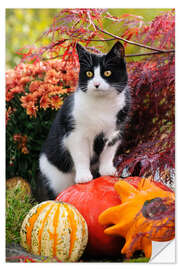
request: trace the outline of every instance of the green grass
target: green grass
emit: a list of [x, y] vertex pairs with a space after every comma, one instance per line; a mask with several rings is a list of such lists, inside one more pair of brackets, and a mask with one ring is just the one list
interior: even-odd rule
[[140, 263], [144, 263], [149, 262], [149, 258], [143, 257], [139, 257], [141, 258], [137, 258], [126, 260], [123, 262], [130, 263], [134, 263], [135, 262]]
[[25, 217], [29, 211], [36, 203], [32, 198], [31, 196], [27, 195], [25, 195], [23, 190], [19, 189], [21, 188], [19, 187], [9, 190], [6, 191], [6, 243], [13, 243], [11, 242], [19, 243], [20, 241], [20, 231], [21, 225]]

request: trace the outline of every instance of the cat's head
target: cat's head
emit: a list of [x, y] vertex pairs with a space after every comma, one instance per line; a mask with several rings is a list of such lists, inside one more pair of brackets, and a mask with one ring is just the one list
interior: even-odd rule
[[110, 93], [117, 93], [115, 94], [121, 93], [127, 84], [128, 78], [126, 68], [126, 64], [124, 58], [124, 47], [120, 42], [116, 42], [110, 51], [106, 54], [100, 55], [91, 53], [87, 51], [84, 47], [77, 43], [76, 48], [78, 53], [80, 66], [79, 79], [79, 89], [89, 94], [96, 95], [106, 95]]

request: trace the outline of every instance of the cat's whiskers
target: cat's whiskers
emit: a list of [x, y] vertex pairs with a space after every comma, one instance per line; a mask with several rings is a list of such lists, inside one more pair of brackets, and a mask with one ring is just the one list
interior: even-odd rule
[[123, 82], [119, 83], [114, 83], [113, 82], [112, 87], [116, 88], [119, 92], [122, 92], [125, 88], [127, 84], [127, 82], [123, 83]]

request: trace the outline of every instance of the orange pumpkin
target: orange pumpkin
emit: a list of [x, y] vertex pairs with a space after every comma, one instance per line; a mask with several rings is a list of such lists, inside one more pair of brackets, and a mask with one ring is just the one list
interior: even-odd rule
[[20, 233], [21, 237], [21, 244], [25, 249], [34, 254], [37, 255], [52, 257], [57, 257], [59, 260], [71, 262], [79, 260], [86, 246], [88, 238], [88, 232], [86, 223], [84, 219], [81, 215], [76, 208], [69, 204], [55, 201], [46, 201], [37, 205], [31, 209], [25, 218], [22, 225]]
[[103, 176], [86, 183], [73, 185], [65, 190], [59, 194], [56, 200], [66, 202], [71, 204], [75, 206], [85, 219], [88, 226], [88, 243], [85, 252], [87, 256], [92, 256], [96, 257], [103, 256], [118, 256], [125, 240], [120, 237], [116, 237], [104, 234], [104, 227], [98, 223], [98, 217], [100, 213], [109, 207], [117, 205], [120, 203], [119, 197], [114, 188], [114, 184], [118, 181], [118, 178], [109, 176]]
[[175, 198], [174, 193], [169, 191], [166, 187], [164, 191], [161, 187], [162, 185], [154, 182], [149, 179], [141, 179], [136, 189], [126, 181], [120, 180], [115, 184], [115, 188], [121, 199], [121, 204], [107, 209], [99, 215], [99, 224], [106, 226], [104, 233], [108, 235], [115, 235], [124, 237], [126, 240], [125, 244], [120, 253], [126, 254], [127, 258], [131, 257], [136, 250], [143, 250], [147, 258], [150, 258], [152, 250], [152, 241], [168, 241], [174, 238], [175, 233], [174, 204]]
[[[98, 218], [101, 213], [108, 208], [121, 204], [121, 200], [118, 194], [114, 188], [115, 183], [119, 181], [119, 177], [105, 176], [101, 176], [101, 177], [94, 179], [91, 181], [86, 183], [73, 185], [65, 190], [59, 194], [56, 200], [66, 202], [71, 204], [75, 206], [85, 219], [88, 227], [88, 242], [87, 247], [85, 251], [86, 255], [91, 256], [97, 257], [106, 256], [116, 257], [120, 255], [123, 246], [125, 241], [123, 237], [119, 235], [112, 235], [104, 233], [105, 225], [103, 226], [98, 222]], [[129, 183], [129, 185], [137, 189], [139, 184], [143, 178], [140, 177], [129, 177], [124, 179], [124, 181]], [[164, 185], [159, 182], [154, 182], [155, 185], [161, 189], [168, 191], [172, 191], [168, 187]]]

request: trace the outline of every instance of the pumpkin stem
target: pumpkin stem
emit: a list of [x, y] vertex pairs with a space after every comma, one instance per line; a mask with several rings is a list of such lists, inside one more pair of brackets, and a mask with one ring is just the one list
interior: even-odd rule
[[138, 192], [136, 188], [135, 188], [130, 184], [125, 181], [124, 181], [121, 180], [116, 183], [115, 184], [115, 189], [120, 197], [122, 203], [126, 201], [130, 198], [134, 197], [137, 193]]

